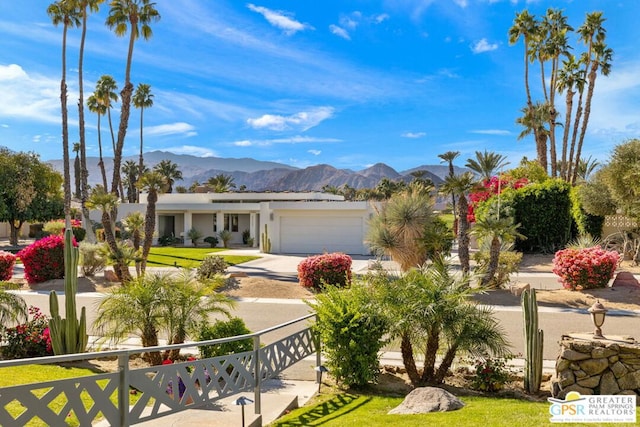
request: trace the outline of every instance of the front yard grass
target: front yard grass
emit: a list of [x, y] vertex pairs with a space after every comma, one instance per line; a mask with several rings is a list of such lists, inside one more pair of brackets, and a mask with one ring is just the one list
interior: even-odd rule
[[[19, 366], [5, 367], [0, 369], [0, 387], [8, 387], [38, 382], [38, 383], [69, 378], [74, 378], [92, 375], [100, 372], [93, 369], [86, 368], [70, 367], [55, 365], [29, 365], [25, 366]], [[65, 407], [67, 400], [62, 393], [48, 403], [47, 407], [58, 414]], [[12, 416], [16, 416], [24, 411], [24, 407], [15, 401], [8, 404], [5, 408]], [[93, 405], [93, 400], [85, 390], [80, 395], [83, 404], [87, 409]], [[67, 425], [74, 426], [80, 425], [79, 421], [73, 412], [67, 418]], [[35, 427], [46, 426], [48, 425], [39, 419], [32, 419], [26, 426]], [[48, 388], [43, 388], [32, 392], [39, 397], [51, 390]], [[140, 397], [140, 395], [129, 394], [129, 399], [132, 406]], [[111, 401], [117, 405], [117, 389], [110, 397]], [[101, 380], [97, 382], [103, 389], [106, 385], [107, 380]]]
[[[207, 255], [213, 254], [226, 250], [223, 248], [200, 248], [178, 247], [152, 247], [150, 253], [148, 260], [148, 265], [156, 267], [173, 267], [196, 268]], [[236, 265], [260, 258], [256, 256], [232, 255], [221, 255], [228, 265]]]
[[514, 399], [472, 396], [463, 396], [459, 398], [466, 404], [464, 408], [455, 411], [410, 415], [387, 415], [388, 411], [396, 407], [403, 401], [404, 397], [391, 397], [382, 395], [351, 392], [321, 394], [311, 404], [295, 410], [270, 425], [276, 427], [313, 426], [386, 426], [421, 427], [426, 425], [468, 427], [486, 426], [497, 427], [501, 426], [510, 427], [519, 426], [523, 427], [549, 425], [549, 404], [545, 402], [532, 402]]

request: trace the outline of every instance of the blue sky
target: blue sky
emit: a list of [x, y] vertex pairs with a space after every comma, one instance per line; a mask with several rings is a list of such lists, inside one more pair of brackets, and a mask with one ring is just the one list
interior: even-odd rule
[[[518, 1], [514, 0], [266, 0], [238, 1], [156, 0], [162, 19], [153, 26], [153, 39], [136, 43], [131, 81], [152, 85], [154, 107], [145, 111], [145, 151], [162, 150], [202, 156], [249, 157], [303, 167], [324, 163], [356, 171], [381, 161], [400, 171], [424, 164], [439, 164], [438, 154], [451, 150], [460, 151], [460, 166], [479, 149], [500, 152], [514, 165], [524, 156], [535, 158], [533, 139], [516, 140], [521, 128], [514, 122], [525, 102], [522, 43], [510, 47], [507, 34], [516, 13], [525, 9], [541, 16], [549, 6], [563, 9], [573, 27], [581, 26], [586, 12], [604, 11], [608, 45], [615, 51], [610, 77], [599, 76], [584, 153], [605, 162], [613, 146], [640, 134], [640, 26], [640, 2], [633, 0]], [[15, 150], [38, 152], [44, 160], [62, 158], [59, 97], [61, 29], [53, 26], [46, 13], [47, 1], [0, 1], [0, 144]], [[108, 73], [122, 84], [128, 38], [117, 38], [104, 24], [109, 5], [103, 5], [99, 14], [90, 17], [85, 56], [85, 97], [92, 93], [96, 79]], [[77, 141], [77, 53], [80, 31], [69, 31], [68, 67], [70, 124], [70, 142]], [[124, 154], [136, 154], [139, 141], [139, 111], [133, 109]], [[86, 111], [88, 155], [97, 155], [97, 116]], [[111, 155], [108, 134], [104, 126], [105, 154]], [[532, 87], [539, 87], [537, 74], [532, 72]], [[575, 39], [570, 42], [578, 50], [582, 50]]]

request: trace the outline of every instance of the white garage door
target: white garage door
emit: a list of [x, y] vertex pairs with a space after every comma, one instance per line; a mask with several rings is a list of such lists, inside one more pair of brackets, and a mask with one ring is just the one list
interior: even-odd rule
[[280, 238], [282, 253], [308, 254], [320, 254], [326, 252], [343, 252], [349, 254], [361, 254], [363, 249], [362, 218], [356, 217], [289, 216], [281, 217], [280, 224], [281, 233]]

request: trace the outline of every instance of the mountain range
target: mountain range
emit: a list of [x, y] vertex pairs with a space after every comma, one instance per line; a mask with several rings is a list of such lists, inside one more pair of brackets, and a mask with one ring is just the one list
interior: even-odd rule
[[[393, 181], [403, 180], [407, 182], [413, 180], [412, 172], [424, 171], [424, 177], [432, 180], [435, 185], [440, 185], [449, 172], [448, 165], [424, 165], [400, 172], [383, 163], [379, 163], [359, 171], [340, 169], [324, 164], [301, 168], [297, 168], [281, 163], [257, 160], [250, 158], [234, 158], [202, 157], [175, 154], [170, 152], [155, 151], [143, 154], [145, 165], [151, 168], [163, 160], [169, 160], [176, 164], [178, 169], [182, 172], [183, 180], [177, 182], [173, 185], [189, 187], [195, 182], [203, 184], [211, 177], [220, 174], [231, 176], [237, 188], [244, 186], [247, 191], [319, 191], [325, 186], [341, 187], [345, 184], [357, 189], [364, 188], [374, 188], [383, 177]], [[97, 157], [86, 157], [89, 175], [89, 185], [101, 184], [101, 177]], [[108, 178], [110, 182], [113, 171], [113, 163], [111, 158], [104, 158]], [[48, 162], [55, 170], [63, 172], [63, 160], [52, 160]], [[128, 160], [138, 163], [138, 156], [123, 157], [123, 163]], [[71, 163], [71, 173], [73, 177], [73, 157]], [[456, 174], [464, 169], [456, 167]]]

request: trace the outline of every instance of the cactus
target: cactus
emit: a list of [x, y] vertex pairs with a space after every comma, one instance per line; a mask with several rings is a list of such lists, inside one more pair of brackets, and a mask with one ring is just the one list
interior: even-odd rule
[[77, 268], [79, 256], [79, 249], [73, 245], [71, 228], [65, 231], [64, 253], [65, 279], [65, 310], [66, 318], [60, 318], [58, 300], [56, 291], [52, 291], [49, 297], [51, 318], [49, 322], [51, 341], [54, 355], [80, 353], [85, 351], [88, 341], [88, 336], [86, 330], [86, 309], [82, 306], [80, 320], [77, 319], [76, 307], [77, 279]]
[[525, 290], [522, 294], [522, 306], [524, 318], [525, 356], [524, 375], [524, 388], [529, 393], [537, 393], [540, 388], [542, 377], [543, 351], [543, 339], [544, 335], [542, 330], [538, 329], [538, 310], [535, 289]]
[[268, 235], [268, 231], [267, 224], [265, 224], [264, 229], [264, 233], [261, 234], [262, 250], [263, 253], [270, 253], [271, 251], [271, 241]]

